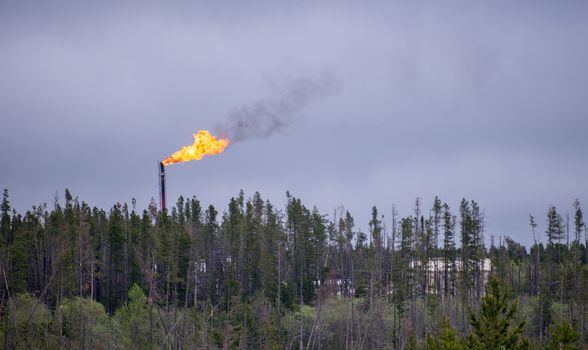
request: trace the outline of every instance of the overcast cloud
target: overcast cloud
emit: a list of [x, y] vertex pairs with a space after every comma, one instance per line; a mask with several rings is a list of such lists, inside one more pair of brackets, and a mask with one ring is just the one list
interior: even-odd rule
[[221, 155], [168, 167], [168, 202], [183, 193], [224, 210], [229, 198], [243, 188], [249, 196], [258, 191], [277, 205], [284, 206], [286, 190], [327, 214], [342, 203], [354, 215], [358, 227], [367, 230], [371, 206], [378, 205], [388, 223], [393, 203], [403, 216], [411, 214], [416, 196], [421, 198], [428, 209], [435, 194], [455, 209], [462, 197], [478, 201], [486, 214], [486, 235], [508, 235], [527, 244], [531, 241], [527, 214], [534, 213], [544, 232], [547, 207], [553, 203], [565, 215], [576, 197], [588, 208], [588, 136], [588, 3], [584, 1], [548, 2], [537, 1], [445, 2], [345, 2], [341, 1], [263, 2], [126, 2], [24, 2], [3, 1], [0, 6], [0, 187], [8, 187], [14, 207], [22, 212], [41, 202], [51, 203], [55, 192], [67, 187], [82, 200], [104, 208], [136, 198], [141, 209], [158, 193], [156, 162], [193, 140], [191, 134], [199, 129], [212, 129], [241, 107], [272, 96], [276, 76], [295, 78], [330, 67], [340, 83], [336, 93], [315, 98], [291, 115], [293, 122], [283, 134], [234, 144]]

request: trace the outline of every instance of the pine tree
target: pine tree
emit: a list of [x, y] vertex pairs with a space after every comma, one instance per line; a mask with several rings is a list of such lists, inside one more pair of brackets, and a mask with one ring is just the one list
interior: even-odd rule
[[585, 225], [583, 218], [583, 214], [580, 203], [578, 199], [576, 199], [573, 204], [575, 212], [574, 217], [574, 241], [580, 244], [582, 231]]
[[442, 217], [443, 205], [441, 201], [438, 196], [435, 196], [433, 203], [432, 213], [433, 235], [433, 252], [432, 256], [434, 259], [434, 281], [435, 295], [440, 296], [441, 294], [441, 278], [439, 262], [440, 258], [439, 251], [439, 236], [441, 228], [442, 222], [441, 223]]
[[120, 333], [122, 337], [121, 342], [125, 348], [134, 349], [144, 349], [148, 348], [149, 331], [147, 327], [148, 323], [148, 315], [149, 311], [147, 307], [147, 299], [141, 288], [135, 284], [131, 288], [128, 293], [128, 302], [117, 310], [114, 318], [120, 327]]
[[[548, 211], [547, 218], [547, 225], [546, 234], [548, 241], [546, 252], [548, 263], [548, 270], [546, 282], [548, 287], [548, 296], [550, 301], [556, 300], [556, 295], [559, 294], [560, 302], [563, 303], [564, 293], [564, 288], [565, 276], [563, 266], [563, 251], [568, 249], [565, 245], [561, 244], [561, 240], [563, 239], [565, 234], [563, 220], [561, 216], [557, 211], [555, 206], [551, 206]], [[556, 280], [556, 268], [560, 270], [559, 284], [554, 283]]]
[[474, 238], [471, 230], [472, 224], [472, 217], [470, 205], [465, 198], [461, 199], [459, 213], [460, 211], [460, 224], [461, 246], [461, 254], [460, 259], [461, 263], [460, 276], [460, 291], [463, 305], [471, 306], [472, 298], [471, 294], [473, 286], [473, 254]]
[[461, 260], [462, 266], [461, 270], [462, 294], [463, 301], [465, 305], [472, 305], [477, 304], [481, 296], [483, 284], [482, 281], [482, 264], [484, 256], [483, 237], [482, 231], [483, 225], [483, 219], [478, 205], [475, 201], [467, 202], [464, 197], [460, 203], [461, 233]]
[[354, 220], [350, 213], [347, 211], [344, 218], [342, 223], [343, 225], [342, 229], [344, 242], [344, 249], [345, 253], [343, 273], [342, 277], [343, 279], [343, 287], [345, 296], [350, 296], [350, 292], [354, 287], [354, 269], [353, 250], [354, 228]]
[[577, 325], [571, 325], [567, 320], [563, 320], [559, 323], [554, 325], [553, 324], [550, 330], [550, 334], [551, 338], [545, 347], [545, 350], [578, 350], [582, 348], [577, 344], [580, 338], [580, 334], [577, 329]]
[[446, 298], [450, 295], [455, 295], [455, 285], [456, 263], [457, 255], [455, 241], [455, 219], [451, 213], [449, 206], [445, 203], [443, 206], [443, 223], [444, 239], [443, 243], [444, 265], [443, 263], [444, 271], [444, 294]]
[[215, 206], [210, 205], [204, 215], [204, 223], [202, 232], [203, 236], [202, 256], [204, 257], [204, 261], [199, 268], [204, 274], [205, 278], [204, 279], [205, 283], [204, 294], [205, 299], [208, 299], [214, 305], [218, 303], [218, 289], [216, 288], [219, 277], [219, 264], [217, 245], [218, 226], [217, 217], [218, 213], [214, 207]]
[[0, 206], [0, 233], [4, 248], [11, 243], [12, 239], [11, 218], [10, 211], [11, 213], [11, 208], [9, 198], [8, 190], [4, 188], [2, 202]]
[[563, 222], [562, 218], [560, 214], [559, 215], [555, 206], [550, 206], [547, 216], [547, 225], [546, 234], [549, 244], [554, 245], [557, 240], [558, 244], [564, 237], [564, 233]]
[[371, 239], [371, 244], [369, 248], [368, 264], [370, 273], [370, 297], [373, 302], [373, 296], [380, 293], [382, 282], [383, 244], [382, 229], [381, 222], [378, 217], [378, 211], [376, 207], [372, 207], [371, 220], [370, 219], [369, 224]]
[[326, 254], [322, 254], [326, 251], [325, 246], [327, 237], [325, 216], [323, 216], [315, 206], [308, 217], [309, 225], [309, 230], [307, 238], [305, 241], [307, 245], [305, 249], [308, 253], [307, 257], [308, 269], [308, 281], [310, 285], [310, 294], [306, 297], [311, 301], [316, 293], [316, 287], [323, 284], [325, 280], [324, 258]]
[[467, 345], [469, 349], [492, 350], [499, 350], [510, 349], [514, 350], [529, 349], [529, 344], [528, 339], [523, 336], [524, 328], [526, 321], [516, 322], [517, 302], [509, 302], [509, 292], [499, 283], [498, 279], [494, 277], [488, 283], [486, 287], [486, 294], [482, 299], [478, 313], [469, 312], [469, 320], [472, 330], [467, 339]]
[[259, 259], [263, 242], [263, 224], [264, 202], [259, 192], [255, 192], [252, 198], [246, 203], [246, 252], [245, 257], [247, 281], [247, 290], [246, 295], [253, 296], [261, 287], [261, 277]]
[[[402, 218], [400, 224], [400, 232], [401, 236], [399, 256], [400, 262], [398, 279], [394, 284], [396, 290], [394, 295], [394, 302], [400, 318], [402, 317], [405, 311], [405, 303], [407, 300], [411, 300], [414, 294], [414, 251], [413, 247], [414, 243], [414, 233], [413, 220], [412, 216], [407, 218]], [[412, 317], [413, 321], [414, 326], [414, 317]]]
[[[574, 239], [572, 245], [572, 256], [573, 260], [572, 265], [574, 273], [574, 287], [575, 291], [574, 296], [574, 300], [576, 307], [571, 309], [573, 311], [572, 315], [580, 310], [577, 309], [580, 307], [580, 275], [582, 262], [581, 241], [581, 235], [585, 224], [583, 220], [583, 214], [581, 208], [580, 203], [578, 199], [576, 199], [573, 204], [575, 212], [574, 217]], [[582, 310], [583, 313], [583, 307]]]
[[427, 350], [466, 350], [466, 346], [463, 340], [458, 336], [456, 332], [451, 325], [449, 321], [445, 319], [441, 331], [434, 335], [429, 335], [427, 338]]
[[225, 283], [226, 289], [224, 293], [225, 303], [229, 303], [229, 300], [240, 293], [244, 295], [246, 286], [245, 275], [245, 236], [244, 205], [244, 194], [242, 190], [237, 198], [231, 198], [229, 204], [228, 211], [223, 217], [223, 229], [225, 241], [225, 249], [227, 256], [226, 276]]
[[12, 244], [11, 243], [9, 250], [8, 279], [12, 295], [25, 292], [27, 291], [27, 280], [29, 269], [30, 255], [32, 251], [31, 247], [32, 239], [32, 233], [26, 222], [25, 223], [18, 213], [11, 219], [14, 232]]
[[261, 284], [260, 288], [268, 299], [273, 302], [277, 302], [278, 288], [278, 244], [282, 237], [280, 217], [276, 212], [272, 204], [267, 200], [264, 206], [264, 213], [265, 221], [260, 239], [260, 256], [258, 260], [259, 266]]

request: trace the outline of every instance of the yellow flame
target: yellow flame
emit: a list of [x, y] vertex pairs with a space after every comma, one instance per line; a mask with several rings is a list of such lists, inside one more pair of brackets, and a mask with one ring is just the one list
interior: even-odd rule
[[205, 155], [213, 155], [221, 153], [230, 143], [229, 139], [225, 138], [221, 138], [217, 139], [217, 137], [210, 134], [210, 132], [206, 130], [199, 130], [198, 133], [193, 134], [194, 140], [192, 145], [182, 147], [181, 149], [162, 161], [163, 165], [168, 165], [176, 163], [185, 162], [195, 160], [200, 160]]

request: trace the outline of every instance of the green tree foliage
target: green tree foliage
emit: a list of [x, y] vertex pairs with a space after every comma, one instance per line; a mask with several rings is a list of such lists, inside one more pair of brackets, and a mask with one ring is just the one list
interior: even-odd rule
[[103, 305], [92, 300], [76, 297], [64, 299], [57, 310], [61, 319], [62, 334], [72, 341], [72, 347], [79, 348], [104, 349], [108, 349], [112, 347], [111, 337], [113, 333], [113, 329], [110, 318], [107, 314]]
[[[285, 208], [278, 208], [257, 193], [247, 198], [242, 190], [223, 208], [203, 207], [197, 199], [180, 197], [175, 206], [160, 212], [154, 200], [139, 212], [134, 199], [130, 204], [116, 204], [108, 210], [88, 206], [66, 190], [62, 200], [57, 199], [50, 210], [44, 203], [21, 215], [12, 209], [5, 190], [0, 209], [0, 348], [172, 348], [301, 348], [316, 349], [362, 348], [367, 349], [403, 348], [460, 349], [468, 345], [474, 348], [524, 348], [524, 336], [530, 336], [534, 348], [549, 346], [554, 338], [581, 348], [587, 344], [584, 338], [577, 339], [569, 329], [552, 327], [549, 337], [545, 332], [552, 319], [578, 321], [574, 326], [580, 335], [588, 330], [588, 272], [585, 227], [580, 201], [575, 201], [569, 226], [552, 206], [544, 226], [532, 220], [533, 246], [529, 249], [505, 236], [492, 237], [490, 251], [484, 248], [483, 215], [477, 202], [463, 199], [456, 216], [442, 200], [434, 197], [430, 211], [419, 199], [412, 216], [400, 217], [394, 209], [388, 222], [377, 208], [372, 207], [370, 221], [358, 224], [370, 230], [360, 231], [352, 215], [341, 206], [329, 217], [288, 193]], [[484, 296], [481, 285], [495, 275], [513, 291], [510, 297], [491, 281]], [[471, 325], [467, 323], [468, 309], [479, 310], [470, 317]], [[526, 315], [528, 327], [520, 327]], [[481, 264], [488, 257], [492, 266]], [[562, 243], [569, 230], [570, 241]], [[547, 232], [544, 240], [537, 232]]]
[[550, 206], [547, 216], [547, 224], [546, 235], [549, 243], [554, 245], [556, 241], [559, 242], [564, 238], [564, 231], [563, 220], [561, 216], [557, 211], [556, 206]]
[[[149, 333], [153, 331], [149, 329], [148, 314], [149, 313], [147, 299], [143, 291], [138, 285], [134, 284], [128, 293], [128, 302], [123, 306], [119, 308], [114, 316], [115, 325], [114, 326], [119, 335], [118, 344], [126, 349], [149, 349], [149, 339], [161, 337], [155, 325], [155, 335]], [[156, 319], [156, 313], [154, 313], [151, 318]], [[160, 323], [156, 322], [156, 325]]]
[[305, 207], [299, 199], [292, 197], [288, 194], [288, 202], [286, 210], [287, 218], [286, 222], [287, 238], [287, 247], [288, 257], [291, 262], [292, 268], [292, 279], [296, 287], [296, 297], [299, 302], [310, 303], [314, 296], [316, 285], [315, 280], [321, 280], [324, 276], [321, 264], [322, 253], [326, 239], [326, 228], [323, 216], [315, 208], [311, 211]]
[[448, 320], [444, 320], [441, 331], [435, 334], [427, 336], [427, 344], [428, 350], [463, 350], [467, 349], [465, 344], [463, 340], [457, 334], [457, 333]]
[[5, 246], [11, 243], [12, 239], [11, 216], [10, 217], [11, 212], [11, 208], [9, 198], [9, 194], [7, 189], [3, 189], [3, 195], [2, 202], [0, 205], [0, 232], [2, 240]]
[[125, 298], [125, 294], [128, 289], [126, 285], [124, 264], [126, 241], [126, 227], [121, 205], [117, 204], [110, 211], [108, 230], [108, 270], [106, 271], [108, 280], [108, 294], [106, 304], [111, 314]]
[[462, 294], [463, 302], [470, 305], [474, 305], [481, 297], [483, 285], [481, 277], [481, 273], [484, 248], [482, 235], [483, 221], [478, 204], [474, 201], [468, 202], [464, 197], [460, 204], [461, 243], [461, 283], [463, 292]]
[[31, 243], [33, 243], [31, 227], [24, 227], [30, 225], [28, 219], [25, 223], [20, 216], [15, 216], [12, 220], [12, 224], [14, 228], [13, 240], [9, 250], [10, 264], [10, 269], [11, 273], [10, 277], [11, 285], [13, 289], [13, 293], [22, 293], [27, 291], [27, 282], [29, 265], [31, 258], [30, 254], [33, 252]]
[[515, 350], [520, 349], [529, 349], [529, 341], [523, 335], [523, 331], [526, 321], [516, 322], [517, 302], [509, 301], [509, 294], [504, 286], [502, 286], [496, 278], [492, 278], [489, 282], [486, 288], [486, 294], [483, 298], [478, 313], [470, 312], [469, 319], [472, 330], [467, 339], [467, 346], [471, 349], [498, 350], [511, 349]]
[[581, 349], [579, 342], [580, 338], [580, 334], [577, 329], [577, 326], [570, 324], [566, 319], [560, 322], [551, 326], [550, 329], [550, 336], [551, 338], [548, 343], [545, 347], [546, 350], [577, 350]]
[[449, 207], [446, 202], [443, 206], [443, 229], [444, 235], [443, 246], [444, 272], [443, 270], [444, 286], [444, 293], [446, 297], [451, 294], [454, 295], [455, 291], [455, 284], [457, 268], [456, 266], [457, 254], [455, 240], [455, 219], [452, 215]]
[[400, 251], [398, 257], [398, 272], [396, 277], [393, 281], [394, 289], [393, 299], [400, 315], [404, 314], [405, 308], [405, 301], [411, 298], [413, 292], [414, 282], [412, 278], [414, 272], [414, 268], [412, 262], [414, 254], [413, 253], [414, 235], [412, 221], [412, 217], [401, 219], [401, 226], [400, 233], [401, 237], [400, 246]]
[[1, 328], [2, 342], [6, 348], [15, 349], [27, 349], [46, 348], [53, 339], [49, 339], [45, 336], [47, 328], [51, 319], [51, 313], [47, 306], [38, 302], [36, 297], [28, 293], [22, 293], [7, 301], [7, 309], [4, 315], [6, 321]]
[[579, 333], [576, 325], [571, 325], [567, 320], [563, 320], [556, 324], [553, 324], [550, 328], [550, 336], [551, 338], [545, 347], [546, 350], [577, 350], [581, 348], [578, 343], [580, 339], [580, 333]]
[[197, 264], [197, 268], [202, 277], [201, 290], [203, 299], [209, 299], [214, 306], [219, 300], [219, 291], [216, 287], [220, 278], [220, 264], [222, 258], [218, 256], [218, 232], [219, 226], [217, 220], [218, 211], [211, 204], [204, 214], [204, 219], [202, 233], [202, 245], [200, 251], [201, 260]]

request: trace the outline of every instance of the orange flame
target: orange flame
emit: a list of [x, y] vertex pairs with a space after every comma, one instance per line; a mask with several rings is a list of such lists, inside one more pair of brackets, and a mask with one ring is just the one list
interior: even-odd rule
[[230, 143], [229, 139], [225, 138], [221, 138], [217, 139], [217, 137], [210, 134], [210, 132], [206, 130], [199, 130], [198, 133], [193, 134], [194, 142], [192, 145], [182, 147], [181, 150], [177, 151], [167, 158], [162, 161], [163, 165], [168, 165], [176, 163], [185, 162], [195, 160], [200, 160], [205, 155], [213, 155], [221, 153]]

